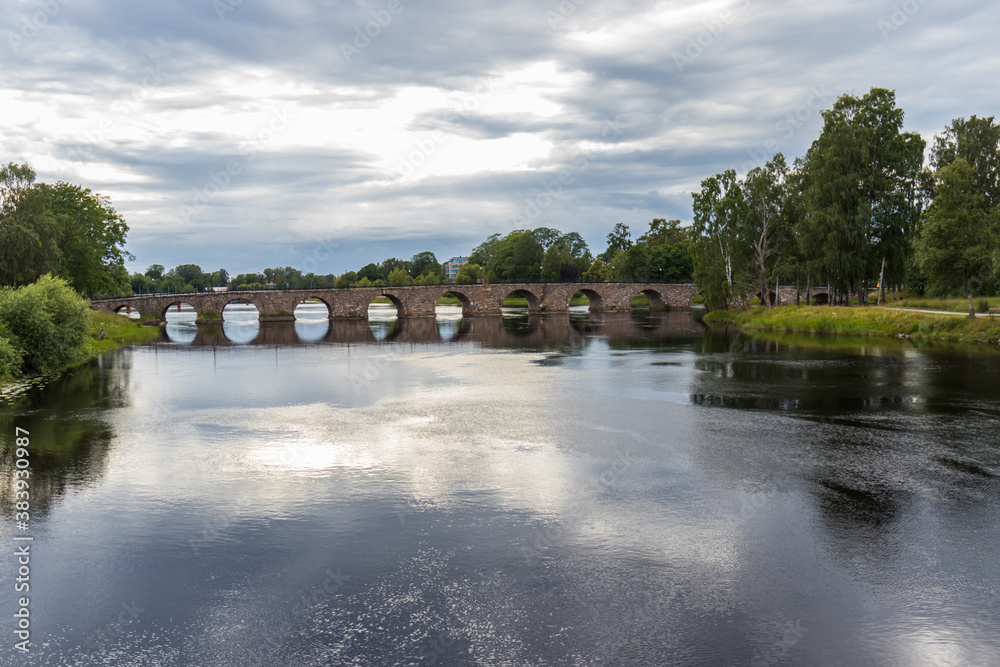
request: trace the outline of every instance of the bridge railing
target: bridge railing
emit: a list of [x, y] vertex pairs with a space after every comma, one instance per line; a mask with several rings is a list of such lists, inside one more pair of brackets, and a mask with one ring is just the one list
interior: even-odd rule
[[[239, 290], [231, 289], [224, 292], [218, 292], [207, 290], [195, 292], [161, 292], [111, 296], [105, 295], [95, 295], [92, 301], [102, 301], [143, 297], [182, 297], [190, 295], [216, 295], [237, 294], [264, 293], [281, 291], [286, 292], [304, 292], [322, 290], [337, 290], [358, 289], [352, 286], [330, 287], [309, 286], [311, 287], [278, 287], [250, 290]], [[559, 282], [536, 280], [524, 280], [520, 281], [490, 281], [487, 286], [502, 285], [552, 285], [595, 284], [588, 281], [571, 281]], [[596, 284], [621, 285], [633, 284], [638, 285], [656, 284], [671, 285], [694, 285], [692, 281], [670, 281], [666, 280], [632, 281], [611, 280], [613, 281], [602, 281]], [[368, 288], [380, 288], [384, 289], [406, 287], [473, 287], [483, 283], [462, 284], [458, 283], [441, 283], [429, 285], [372, 285]]]

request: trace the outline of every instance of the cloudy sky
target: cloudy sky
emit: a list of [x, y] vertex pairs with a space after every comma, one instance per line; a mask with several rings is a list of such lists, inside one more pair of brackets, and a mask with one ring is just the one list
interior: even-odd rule
[[43, 181], [69, 180], [109, 196], [131, 226], [128, 248], [137, 256], [130, 269], [191, 262], [236, 273], [282, 264], [335, 274], [373, 261], [432, 249], [440, 259], [467, 252], [490, 233], [543, 225], [581, 233], [597, 252], [616, 221], [641, 231], [654, 216], [691, 221], [691, 193], [705, 177], [731, 167], [742, 172], [779, 150], [791, 158], [803, 153], [821, 128], [820, 112], [844, 92], [863, 94], [875, 85], [895, 90], [909, 129], [930, 139], [955, 117], [1000, 114], [1000, 53], [995, 46], [1000, 4], [983, 0], [721, 0], [717, 1], [519, 0], [477, 4], [439, 0], [153, 0], [0, 0], [0, 162], [29, 162]]

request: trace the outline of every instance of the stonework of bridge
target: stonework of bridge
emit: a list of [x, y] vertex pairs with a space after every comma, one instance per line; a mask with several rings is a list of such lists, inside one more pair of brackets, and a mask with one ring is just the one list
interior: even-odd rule
[[697, 291], [694, 284], [640, 283], [529, 283], [525, 284], [449, 285], [299, 290], [266, 290], [139, 296], [92, 301], [92, 308], [117, 312], [124, 309], [137, 311], [146, 319], [164, 319], [169, 308], [188, 303], [196, 312], [200, 323], [222, 321], [224, 308], [231, 303], [247, 303], [256, 306], [260, 318], [270, 321], [293, 321], [297, 305], [316, 298], [326, 304], [331, 318], [367, 318], [369, 305], [376, 297], [385, 297], [395, 305], [398, 317], [435, 317], [437, 301], [446, 294], [453, 295], [461, 301], [463, 316], [500, 315], [504, 299], [516, 293], [527, 300], [529, 313], [551, 313], [568, 311], [570, 301], [577, 292], [582, 292], [589, 299], [591, 312], [629, 310], [633, 297], [642, 294], [649, 298], [650, 310], [689, 309]]

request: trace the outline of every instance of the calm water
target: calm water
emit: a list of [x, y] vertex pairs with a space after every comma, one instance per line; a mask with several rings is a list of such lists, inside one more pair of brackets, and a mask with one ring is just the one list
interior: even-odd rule
[[990, 349], [916, 347], [906, 342], [752, 338], [705, 330], [689, 314], [462, 318], [458, 309], [442, 309], [438, 320], [395, 321], [390, 311], [373, 309], [371, 323], [326, 322], [311, 304], [296, 323], [256, 325], [252, 309], [227, 309], [225, 327], [196, 328], [189, 313], [173, 314], [160, 343], [123, 351], [0, 400], [4, 513], [0, 536], [13, 552], [13, 437], [15, 425], [30, 430], [32, 444], [31, 655], [13, 652], [15, 558], [9, 554], [2, 567], [3, 665], [996, 665], [1000, 660], [1000, 356]]

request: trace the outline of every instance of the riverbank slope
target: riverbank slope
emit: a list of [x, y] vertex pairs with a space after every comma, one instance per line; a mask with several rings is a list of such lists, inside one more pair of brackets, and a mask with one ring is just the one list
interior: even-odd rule
[[1000, 343], [1000, 319], [960, 317], [913, 312], [877, 307], [784, 306], [771, 309], [757, 308], [744, 311], [734, 310], [714, 311], [705, 315], [704, 320], [708, 325], [720, 327], [730, 326], [748, 332], [783, 332], [839, 335], [901, 337], [956, 342]]

